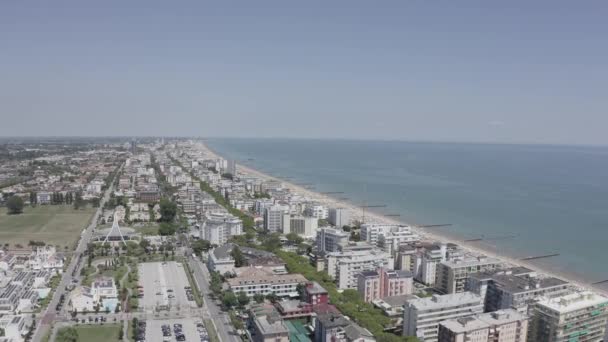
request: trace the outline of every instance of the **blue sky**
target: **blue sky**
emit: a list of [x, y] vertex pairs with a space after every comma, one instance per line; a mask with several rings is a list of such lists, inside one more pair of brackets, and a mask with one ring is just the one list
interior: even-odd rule
[[500, 142], [519, 143], [608, 144], [608, 66], [608, 6], [605, 2], [517, 1], [500, 2], [360, 1], [212, 1], [61, 1], [43, 2], [3, 1], [0, 7], [0, 135], [168, 135], [343, 138]]

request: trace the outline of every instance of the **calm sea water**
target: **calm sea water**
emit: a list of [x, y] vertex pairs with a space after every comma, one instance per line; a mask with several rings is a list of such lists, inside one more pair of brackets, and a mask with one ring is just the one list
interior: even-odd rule
[[400, 214], [402, 221], [425, 224], [452, 223], [451, 227], [437, 228], [439, 232], [462, 240], [484, 236], [488, 239], [479, 246], [515, 257], [560, 253], [558, 257], [535, 261], [539, 265], [555, 270], [569, 273], [587, 281], [608, 280], [608, 147], [547, 146], [357, 141], [268, 139], [211, 139], [207, 144], [221, 155], [275, 176], [294, 177], [290, 181], [298, 183], [314, 183], [316, 191], [343, 191], [352, 203], [387, 204], [380, 211], [387, 214]]

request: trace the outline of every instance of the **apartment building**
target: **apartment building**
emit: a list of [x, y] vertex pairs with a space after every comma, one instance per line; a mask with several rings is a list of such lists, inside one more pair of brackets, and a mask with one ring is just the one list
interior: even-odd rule
[[599, 295], [589, 291], [578, 290], [569, 294], [552, 298], [543, 299], [535, 303], [531, 311], [531, 318], [528, 336], [528, 341], [559, 342], [568, 342], [572, 341], [583, 342], [599, 342], [603, 340], [606, 330], [606, 326], [608, 319], [608, 298]]
[[206, 213], [201, 230], [201, 237], [206, 240], [210, 241], [211, 244], [222, 245], [229, 241], [230, 237], [240, 235], [243, 233], [242, 226], [242, 220], [228, 213], [220, 213], [217, 212], [213, 213]]
[[378, 234], [377, 241], [378, 246], [391, 255], [395, 255], [399, 249], [399, 246], [403, 244], [416, 242], [420, 240], [419, 236], [411, 231], [410, 227], [404, 226], [398, 226], [392, 228], [387, 232], [381, 232]]
[[285, 234], [294, 233], [302, 237], [307, 238], [312, 238], [316, 236], [318, 225], [318, 219], [311, 217], [304, 216], [298, 215], [290, 215], [287, 217], [288, 221], [283, 223], [283, 233]]
[[264, 209], [264, 228], [267, 232], [274, 233], [282, 233], [284, 224], [284, 214], [289, 214], [289, 209], [287, 206], [279, 205], [273, 205]]
[[478, 294], [484, 298], [485, 311], [488, 312], [504, 309], [513, 308], [522, 313], [527, 313], [529, 304], [541, 297], [557, 297], [569, 293], [571, 286], [568, 282], [557, 278], [546, 276], [539, 276], [535, 271], [522, 267], [515, 267], [504, 270], [493, 271], [477, 273], [470, 276], [465, 285], [466, 290]]
[[317, 219], [328, 219], [329, 213], [328, 208], [322, 205], [316, 204], [309, 204], [311, 205], [307, 205], [304, 211], [304, 214], [308, 216], [313, 217]]
[[317, 232], [316, 240], [317, 252], [322, 254], [332, 252], [337, 252], [341, 250], [343, 246], [347, 245], [349, 240], [349, 234], [340, 228], [320, 228]]
[[346, 225], [349, 225], [351, 220], [350, 213], [350, 211], [345, 208], [330, 208], [328, 214], [328, 221], [333, 225], [338, 228], [341, 228]]
[[507, 309], [479, 315], [463, 317], [444, 321], [439, 324], [438, 336], [438, 342], [526, 342], [527, 338], [528, 324], [528, 317], [512, 309]]
[[317, 317], [317, 323], [315, 327], [315, 332], [314, 341], [319, 342], [372, 342], [376, 340], [374, 336], [368, 330], [361, 327], [352, 321], [339, 314], [333, 313], [326, 314], [322, 314]]
[[397, 296], [408, 295], [413, 292], [413, 276], [409, 271], [389, 270], [381, 268], [377, 270], [361, 272], [358, 276], [357, 289], [362, 296], [365, 302], [371, 302], [377, 299], [382, 299], [389, 296]]
[[362, 241], [365, 241], [373, 245], [377, 245], [378, 241], [378, 237], [380, 233], [386, 233], [399, 226], [395, 225], [378, 224], [372, 223], [362, 224], [360, 230], [360, 236]]
[[326, 254], [327, 266], [327, 272], [336, 282], [339, 289], [357, 289], [357, 280], [358, 274], [364, 271], [374, 270], [381, 267], [393, 270], [394, 262], [391, 256], [377, 249], [372, 250], [341, 252], [334, 252]]
[[456, 259], [442, 262], [438, 264], [437, 271], [437, 281], [436, 288], [443, 292], [448, 294], [464, 292], [467, 279], [470, 275], [481, 272], [494, 270], [501, 265], [501, 261], [495, 258], [491, 258], [483, 256], [475, 257], [461, 259]]
[[272, 293], [280, 297], [297, 297], [300, 295], [297, 290], [298, 285], [307, 283], [307, 279], [300, 274], [276, 274], [266, 269], [250, 267], [247, 269], [239, 272], [239, 276], [227, 280], [230, 289], [235, 293], [244, 291], [250, 298], [257, 294], [267, 295]]
[[408, 300], [404, 308], [403, 333], [406, 336], [415, 336], [426, 342], [438, 342], [438, 335], [439, 323], [446, 320], [476, 315], [483, 312], [483, 304], [480, 296], [469, 292], [441, 295], [434, 295], [431, 297]]

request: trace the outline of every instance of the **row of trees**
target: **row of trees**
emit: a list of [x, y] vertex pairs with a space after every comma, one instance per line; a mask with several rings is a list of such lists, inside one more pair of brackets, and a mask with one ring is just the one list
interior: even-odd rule
[[[75, 194], [71, 192], [64, 193], [60, 192], [51, 192], [50, 204], [54, 205], [65, 204], [73, 204], [75, 200], [78, 201], [82, 201], [82, 196], [80, 192], [78, 192]], [[37, 192], [30, 192], [29, 196], [31, 204], [38, 204], [38, 196]]]

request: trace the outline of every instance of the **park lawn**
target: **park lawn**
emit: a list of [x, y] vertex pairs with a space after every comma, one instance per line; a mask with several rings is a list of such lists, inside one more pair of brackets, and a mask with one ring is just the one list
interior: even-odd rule
[[78, 333], [78, 342], [119, 342], [119, 332], [122, 326], [118, 324], [109, 324], [107, 325], [85, 325], [77, 326], [76, 329]]
[[138, 224], [131, 227], [132, 228], [137, 232], [143, 235], [159, 235], [158, 231], [159, 229], [159, 224], [154, 222], [147, 222], [149, 223], [144, 223], [141, 225]]
[[9, 243], [11, 248], [18, 244], [26, 248], [30, 240], [42, 241], [50, 245], [59, 245], [63, 249], [66, 245], [72, 250], [81, 233], [88, 225], [96, 209], [91, 207], [75, 210], [72, 206], [66, 205], [42, 205], [34, 207], [26, 206], [23, 213], [18, 215], [9, 215], [6, 208], [0, 208], [0, 244], [3, 245]]

